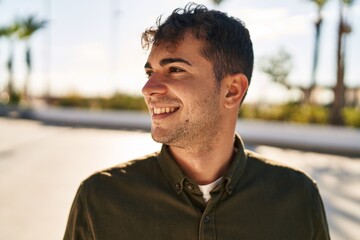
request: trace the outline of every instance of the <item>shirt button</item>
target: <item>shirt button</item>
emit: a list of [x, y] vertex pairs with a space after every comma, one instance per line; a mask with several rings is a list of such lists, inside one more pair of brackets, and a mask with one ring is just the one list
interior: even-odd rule
[[210, 221], [210, 218], [207, 214], [204, 218], [204, 222], [207, 223], [211, 222]]
[[176, 190], [180, 191], [181, 190], [181, 186], [178, 182], [175, 187], [176, 187]]
[[189, 190], [193, 190], [194, 189], [194, 185], [190, 183], [186, 185], [188, 186], [187, 187]]

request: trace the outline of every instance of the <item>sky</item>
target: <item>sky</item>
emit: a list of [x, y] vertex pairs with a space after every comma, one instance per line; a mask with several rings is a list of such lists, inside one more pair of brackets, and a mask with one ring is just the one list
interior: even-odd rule
[[[180, 0], [135, 0], [129, 1], [117, 0], [0, 0], [0, 26], [8, 25], [18, 17], [24, 17], [34, 14], [39, 19], [47, 19], [49, 22], [46, 28], [38, 32], [30, 39], [33, 53], [33, 71], [31, 75], [30, 90], [33, 95], [43, 95], [47, 90], [53, 95], [79, 94], [87, 96], [107, 96], [117, 91], [140, 95], [142, 87], [147, 79], [143, 68], [148, 52], [141, 48], [140, 36], [145, 29], [154, 25], [157, 18], [161, 15], [165, 18], [176, 8], [185, 6], [188, 1]], [[195, 1], [210, 8], [223, 11], [242, 20], [250, 31], [255, 53], [255, 69], [248, 95], [246, 101], [265, 101], [280, 102], [290, 97], [283, 87], [273, 83], [260, 70], [258, 61], [264, 57], [276, 54], [280, 48], [284, 49], [292, 56], [293, 66], [289, 79], [293, 84], [307, 86], [310, 82], [314, 41], [314, 21], [316, 17], [316, 6], [310, 0], [224, 0], [220, 7], [208, 0]], [[320, 85], [333, 86], [336, 80], [336, 54], [337, 28], [339, 5], [337, 0], [330, 0], [324, 9], [324, 18], [317, 80]], [[360, 86], [360, 69], [357, 65], [360, 61], [360, 3], [356, 0], [350, 11], [350, 21], [352, 25], [352, 32], [348, 37], [346, 43], [347, 52], [346, 59], [346, 85], [353, 86]], [[14, 70], [15, 74], [15, 85], [19, 90], [23, 85], [26, 69], [24, 58], [25, 54], [25, 42], [16, 41]], [[7, 83], [6, 59], [9, 51], [9, 40], [0, 38], [0, 92]], [[324, 98], [330, 98], [325, 93]]]

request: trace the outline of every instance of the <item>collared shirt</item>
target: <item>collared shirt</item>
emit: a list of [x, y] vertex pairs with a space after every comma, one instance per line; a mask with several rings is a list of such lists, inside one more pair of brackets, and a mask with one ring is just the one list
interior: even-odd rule
[[71, 209], [65, 234], [64, 239], [68, 240], [83, 239], [90, 240], [94, 239], [107, 240], [153, 240], [235, 240], [262, 240], [266, 239], [275, 240], [308, 240], [312, 239], [321, 240], [330, 239], [324, 210], [321, 198], [315, 182], [305, 174], [297, 170], [271, 161], [255, 153], [245, 150], [240, 138], [235, 136], [235, 146], [238, 150], [234, 156], [227, 172], [223, 177], [221, 183], [211, 191], [211, 199], [206, 204], [196, 183], [183, 172], [171, 155], [168, 146], [164, 145], [160, 152], [96, 173], [84, 181], [79, 188]]

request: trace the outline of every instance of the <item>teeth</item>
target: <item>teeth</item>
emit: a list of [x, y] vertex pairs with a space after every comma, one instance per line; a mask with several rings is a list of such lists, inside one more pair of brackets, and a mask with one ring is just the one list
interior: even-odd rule
[[177, 109], [175, 108], [165, 107], [167, 108], [153, 108], [153, 113], [156, 114], [172, 113], [173, 112]]

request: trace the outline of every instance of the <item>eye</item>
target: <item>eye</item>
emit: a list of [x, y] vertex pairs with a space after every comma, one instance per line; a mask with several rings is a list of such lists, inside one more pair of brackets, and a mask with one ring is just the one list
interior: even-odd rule
[[185, 72], [183, 69], [176, 67], [170, 67], [169, 70], [170, 73], [172, 73]]
[[153, 72], [152, 70], [146, 70], [145, 73], [148, 78], [150, 78], [152, 76]]

